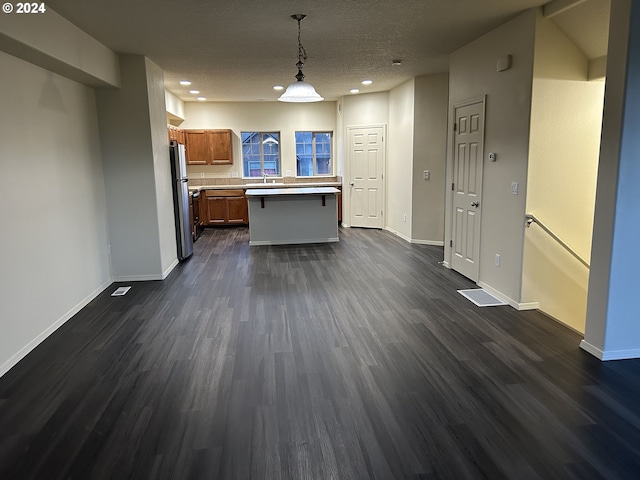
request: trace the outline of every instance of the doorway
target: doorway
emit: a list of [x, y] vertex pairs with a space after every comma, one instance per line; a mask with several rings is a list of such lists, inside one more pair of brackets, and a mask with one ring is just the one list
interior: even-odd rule
[[477, 283], [479, 276], [480, 234], [482, 205], [482, 190], [485, 101], [484, 98], [454, 105], [454, 120], [452, 186], [451, 253], [451, 268]]
[[349, 224], [353, 227], [375, 228], [382, 229], [384, 225], [384, 180], [385, 158], [385, 126], [371, 126], [369, 127], [348, 127], [347, 131], [349, 150], [349, 170], [350, 174], [349, 187]]

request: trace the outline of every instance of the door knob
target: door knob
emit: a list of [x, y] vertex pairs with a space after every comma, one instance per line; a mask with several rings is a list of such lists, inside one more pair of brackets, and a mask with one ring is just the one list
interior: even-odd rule
[[472, 206], [476, 208], [479, 206], [479, 202], [475, 201], [477, 202], [472, 202], [471, 205]]
[[356, 183], [352, 181], [351, 183], [350, 181], [350, 186], [354, 186], [355, 184]]

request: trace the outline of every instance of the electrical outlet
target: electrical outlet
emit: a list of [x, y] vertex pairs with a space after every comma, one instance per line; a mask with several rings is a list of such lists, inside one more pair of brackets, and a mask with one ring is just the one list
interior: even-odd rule
[[285, 172], [285, 176], [290, 177], [291, 175], [291, 170], [286, 170]]
[[428, 170], [424, 170], [423, 175], [424, 180], [429, 180], [430, 178], [430, 171]]
[[511, 185], [511, 193], [514, 195], [518, 195], [518, 182], [512, 182]]
[[497, 254], [495, 256], [495, 265], [496, 267], [500, 267], [500, 256], [501, 255]]
[[232, 178], [236, 178], [238, 177], [238, 173], [234, 171], [234, 172], [231, 173]]

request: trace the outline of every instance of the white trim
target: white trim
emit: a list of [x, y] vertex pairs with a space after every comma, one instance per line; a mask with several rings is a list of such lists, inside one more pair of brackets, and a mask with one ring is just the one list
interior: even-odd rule
[[444, 247], [444, 241], [435, 241], [425, 240], [413, 239], [403, 234], [392, 228], [387, 226], [382, 229], [387, 231], [401, 238], [409, 243], [413, 244], [426, 245]]
[[167, 278], [168, 276], [179, 263], [179, 260], [176, 258], [168, 268], [160, 275], [155, 274], [143, 275], [131, 275], [113, 276], [113, 282], [120, 282], [143, 281], [152, 281], [163, 280]]
[[161, 280], [163, 280], [167, 278], [168, 276], [174, 269], [179, 263], [179, 260], [176, 258], [168, 268], [163, 272]]
[[390, 227], [386, 226], [388, 227], [384, 227], [383, 229], [399, 237], [409, 243], [411, 242], [411, 241], [410, 237], [407, 236]]
[[248, 245], [252, 246], [277, 245], [299, 244], [320, 243], [332, 243], [339, 242], [339, 238], [337, 236], [332, 238], [309, 239], [295, 240], [278, 240], [274, 241], [262, 240], [258, 240], [250, 241]]
[[593, 345], [588, 343], [583, 339], [580, 343], [579, 347], [602, 361], [618, 360], [633, 359], [640, 358], [640, 349], [617, 350], [609, 351], [604, 351]]
[[507, 303], [512, 307], [518, 311], [539, 309], [539, 302], [531, 302], [521, 303], [516, 301], [512, 299], [483, 282], [479, 281], [477, 285], [484, 289], [492, 295]]
[[421, 245], [426, 245], [433, 246], [444, 247], [444, 241], [435, 241], [425, 240], [413, 239], [412, 238], [411, 243]]
[[0, 367], [0, 378], [5, 374], [42, 342], [71, 318], [100, 294], [114, 282], [112, 280], [108, 280], [73, 307], [16, 353], [3, 364]]

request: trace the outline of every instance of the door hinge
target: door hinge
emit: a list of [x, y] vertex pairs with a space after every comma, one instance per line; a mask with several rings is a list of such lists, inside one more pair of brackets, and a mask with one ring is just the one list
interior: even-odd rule
[[455, 185], [453, 182], [451, 185], [451, 190], [454, 191], [455, 189]]
[[450, 248], [454, 247], [453, 246], [453, 243], [451, 239], [450, 241]]
[[457, 131], [457, 123], [454, 123], [454, 129], [453, 127], [454, 132]]

